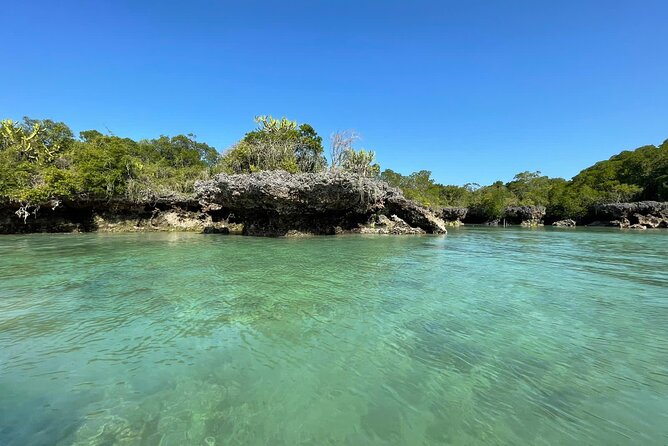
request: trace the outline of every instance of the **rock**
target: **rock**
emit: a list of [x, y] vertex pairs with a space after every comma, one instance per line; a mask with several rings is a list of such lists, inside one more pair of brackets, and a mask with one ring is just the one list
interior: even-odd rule
[[439, 234], [443, 234], [447, 233], [446, 225], [444, 221], [427, 208], [421, 206], [415, 202], [407, 199], [401, 195], [389, 195], [385, 201], [385, 206], [389, 212], [395, 214], [411, 226], [420, 228], [424, 230], [428, 233]]
[[408, 224], [402, 219], [395, 215], [391, 215], [390, 219], [393, 224], [390, 233], [399, 235], [408, 234], [425, 234], [426, 232], [425, 230], [419, 227], [413, 227]]
[[668, 218], [668, 202], [644, 201], [639, 202], [627, 203], [612, 203], [599, 205], [595, 206], [593, 210], [596, 215], [600, 217], [606, 217], [611, 220], [618, 220], [622, 218], [630, 218], [635, 215], [638, 214], [646, 216], [651, 215], [664, 218]]
[[644, 225], [638, 224], [633, 224], [629, 226], [629, 229], [645, 230], [647, 229]]
[[[352, 232], [364, 234], [389, 234], [390, 232], [389, 218], [383, 215], [379, 216], [372, 216], [368, 223], [364, 225], [360, 224], [359, 228], [353, 229]], [[381, 217], [388, 222], [381, 221], [377, 217]]]
[[384, 200], [391, 195], [401, 195], [401, 192], [380, 181], [343, 172], [329, 172], [312, 174], [304, 173], [293, 174], [283, 171], [265, 171], [257, 173], [232, 175], [220, 174], [209, 180], [197, 182], [195, 186], [196, 196], [210, 207], [213, 202], [236, 212], [274, 212], [284, 215], [295, 213], [315, 214], [339, 212], [364, 214], [382, 209]]
[[337, 171], [291, 174], [284, 171], [266, 171], [257, 173], [236, 175], [219, 174], [210, 180], [195, 183], [196, 196], [203, 207], [209, 207], [216, 204], [232, 213], [235, 219], [243, 223], [245, 235], [271, 236], [299, 234], [331, 234], [354, 230], [367, 224], [374, 214], [395, 215], [409, 226], [419, 228], [430, 233], [445, 233], [445, 223], [429, 210], [405, 198], [400, 191], [379, 180]]
[[629, 228], [631, 224], [629, 220], [624, 217], [619, 220], [616, 220], [610, 221], [610, 225], [618, 227], [622, 229], [624, 229]]
[[368, 224], [361, 226], [359, 230], [353, 231], [365, 234], [389, 234], [400, 235], [421, 234], [425, 234], [425, 230], [419, 228], [415, 228], [409, 225], [402, 219], [395, 215], [388, 217], [382, 214], [372, 216]]
[[552, 222], [552, 226], [559, 227], [574, 227], [576, 226], [576, 222], [574, 220], [570, 219], [566, 219], [564, 220], [560, 220], [553, 223]]
[[503, 217], [507, 223], [514, 224], [520, 224], [523, 226], [536, 226], [541, 225], [547, 209], [543, 206], [508, 206], [504, 211]]
[[648, 228], [663, 228], [668, 227], [668, 202], [642, 201], [643, 202], [625, 203], [614, 203], [598, 205], [593, 208], [594, 218], [598, 219], [607, 220], [613, 225], [623, 227], [628, 227], [634, 224], [638, 224]]
[[91, 232], [179, 231], [202, 232], [207, 228], [210, 232], [214, 228], [223, 233], [227, 223], [216, 216], [214, 211], [208, 213], [201, 210], [197, 201], [192, 196], [190, 200], [176, 201], [168, 198], [158, 199], [151, 203], [142, 203], [119, 201], [66, 201], [52, 207], [46, 206], [33, 206], [28, 209], [29, 213], [25, 219], [16, 217], [17, 204], [6, 204], [4, 208], [0, 207], [0, 233], [68, 232]]
[[584, 226], [591, 227], [595, 227], [610, 226], [614, 226], [610, 223], [612, 222], [604, 222], [597, 220], [595, 221], [590, 222]]
[[668, 227], [668, 219], [655, 216], [656, 215], [650, 215], [634, 214], [634, 218], [636, 219], [639, 224], [647, 228], [651, 228]]
[[202, 232], [205, 234], [229, 234], [230, 232], [229, 228], [225, 227], [208, 226], [204, 227], [204, 228]]
[[440, 212], [440, 216], [445, 222], [450, 224], [455, 223], [462, 224], [461, 222], [465, 219], [468, 212], [468, 208], [454, 207], [444, 207]]

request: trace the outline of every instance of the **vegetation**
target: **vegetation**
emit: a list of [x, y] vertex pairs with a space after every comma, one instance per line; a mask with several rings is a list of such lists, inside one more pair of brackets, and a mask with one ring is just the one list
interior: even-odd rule
[[206, 176], [218, 162], [219, 156], [216, 150], [206, 144], [197, 142], [192, 135], [181, 135], [170, 138], [165, 136], [151, 140], [136, 141], [111, 135], [104, 135], [95, 130], [81, 132], [78, 140], [66, 125], [48, 120], [34, 120], [26, 118], [21, 124], [7, 120], [0, 122], [0, 197], [24, 204], [43, 204], [48, 201], [59, 202], [63, 200], [99, 200], [124, 199], [139, 201], [158, 196], [189, 192], [195, 181]]
[[353, 131], [335, 132], [331, 137], [331, 146], [330, 153], [332, 169], [339, 169], [355, 173], [362, 176], [371, 177], [379, 176], [380, 168], [379, 164], [375, 163], [375, 152], [362, 149], [358, 150], [354, 149], [353, 144], [359, 139], [359, 135]]
[[[21, 204], [22, 209], [48, 204], [55, 206], [64, 201], [105, 200], [127, 200], [133, 202], [145, 202], [161, 197], [190, 193], [196, 181], [218, 172], [241, 173], [280, 169], [290, 172], [318, 172], [329, 168], [321, 138], [310, 124], [302, 124], [283, 118], [279, 120], [268, 116], [260, 116], [255, 119], [259, 126], [245, 135], [243, 139], [222, 155], [211, 146], [196, 141], [194, 135], [162, 136], [156, 139], [137, 141], [91, 130], [81, 132], [77, 139], [65, 123], [25, 118], [22, 122], [0, 121], [0, 201], [9, 201]], [[338, 164], [329, 167], [349, 171], [368, 176], [377, 176], [381, 168], [374, 162], [374, 153], [352, 148], [353, 138], [342, 149]]]
[[625, 151], [583, 170], [571, 180], [544, 177], [540, 172], [520, 172], [508, 184], [500, 181], [484, 187], [474, 183], [461, 186], [437, 184], [431, 177], [431, 172], [424, 170], [406, 176], [388, 169], [381, 173], [373, 151], [353, 148], [359, 136], [351, 131], [334, 133], [331, 138], [328, 164], [322, 139], [311, 125], [259, 115], [256, 119], [258, 126], [222, 155], [211, 146], [196, 141], [194, 135], [161, 136], [156, 139], [137, 141], [91, 130], [81, 132], [77, 138], [64, 123], [26, 118], [18, 123], [7, 120], [0, 122], [0, 201], [19, 202], [23, 208], [50, 203], [55, 206], [64, 201], [93, 200], [128, 200], [134, 202], [145, 202], [159, 197], [190, 193], [195, 182], [218, 172], [241, 173], [281, 169], [290, 172], [318, 172], [326, 169], [343, 170], [371, 177], [377, 176], [403, 191], [407, 197], [435, 208], [448, 206], [469, 207], [474, 215], [489, 219], [499, 218], [505, 207], [511, 205], [544, 205], [552, 218], [583, 217], [593, 205], [608, 202], [651, 200], [668, 201], [668, 140], [659, 146], [644, 146], [632, 151]]
[[520, 172], [508, 184], [500, 181], [484, 187], [474, 184], [459, 186], [438, 184], [432, 179], [430, 171], [421, 171], [405, 176], [390, 170], [383, 171], [379, 176], [393, 186], [401, 188], [406, 196], [430, 207], [444, 207], [449, 206], [470, 208], [473, 214], [489, 220], [500, 218], [505, 207], [511, 205], [541, 205], [547, 207], [547, 214], [555, 219], [584, 217], [593, 205], [605, 203], [644, 200], [668, 201], [668, 140], [659, 146], [644, 146], [632, 151], [625, 151], [583, 170], [570, 181], [560, 178], [549, 178], [538, 172]]
[[285, 118], [278, 120], [268, 116], [257, 116], [258, 128], [246, 134], [244, 138], [231, 149], [224, 154], [222, 161], [222, 170], [231, 173], [248, 173], [266, 170], [285, 170], [292, 173], [301, 172], [317, 172], [325, 169], [327, 165], [321, 138], [309, 124], [298, 124]]

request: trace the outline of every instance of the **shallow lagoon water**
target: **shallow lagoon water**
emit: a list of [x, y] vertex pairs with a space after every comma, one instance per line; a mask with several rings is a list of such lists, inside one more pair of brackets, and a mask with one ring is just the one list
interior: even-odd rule
[[0, 237], [0, 445], [81, 445], [380, 444], [544, 444], [668, 444], [668, 231], [645, 231], [462, 228], [444, 237], [342, 236], [299, 239], [266, 239], [200, 234], [40, 235]]

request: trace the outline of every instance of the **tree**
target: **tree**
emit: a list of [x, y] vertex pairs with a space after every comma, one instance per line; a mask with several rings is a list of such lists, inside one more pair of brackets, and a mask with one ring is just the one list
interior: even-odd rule
[[337, 132], [331, 135], [331, 144], [330, 148], [331, 164], [331, 169], [340, 169], [363, 176], [378, 176], [380, 173], [380, 166], [375, 161], [375, 152], [362, 149], [356, 150], [353, 146], [354, 142], [359, 139], [359, 135], [353, 130], [348, 130], [341, 132]]
[[322, 139], [310, 125], [306, 124], [298, 125], [296, 121], [291, 121], [286, 118], [278, 120], [268, 116], [257, 116], [258, 128], [246, 134], [244, 138], [224, 154], [222, 158], [222, 169], [231, 173], [247, 173], [264, 170], [285, 170], [289, 172], [316, 172], [322, 170], [326, 165], [322, 143]]
[[439, 185], [439, 201], [442, 206], [461, 207], [468, 207], [470, 203], [472, 192], [465, 187], [453, 185]]
[[317, 172], [325, 169], [327, 162], [324, 156], [324, 148], [322, 144], [322, 139], [311, 125], [307, 124], [300, 124], [297, 130], [297, 136], [294, 148], [295, 160], [298, 167], [301, 172]]
[[168, 165], [172, 167], [182, 167], [184, 168], [196, 166], [203, 167], [210, 167], [214, 165], [218, 162], [219, 156], [218, 152], [210, 146], [204, 143], [200, 143], [196, 141], [194, 135], [190, 134], [188, 135], [178, 135], [173, 137], [161, 136], [157, 139], [140, 141], [140, 145], [144, 146], [142, 151], [145, 156], [150, 156], [156, 161], [163, 161]]
[[65, 167], [62, 157], [74, 141], [71, 130], [64, 124], [48, 120], [35, 120], [25, 117], [22, 123], [16, 123], [11, 120], [4, 120], [0, 122], [0, 194], [12, 200], [24, 203], [23, 209], [31, 204], [47, 200], [53, 196], [69, 192], [68, 178], [71, 174]]
[[334, 169], [342, 168], [348, 151], [353, 150], [353, 145], [361, 136], [353, 130], [346, 130], [333, 133], [330, 137], [330, 167]]
[[588, 199], [598, 203], [643, 199], [652, 200], [659, 200], [667, 198], [663, 193], [663, 185], [668, 174], [668, 146], [665, 141], [661, 146], [657, 147], [652, 145], [643, 146], [631, 151], [623, 151], [607, 160], [598, 162], [592, 166], [583, 170], [573, 178], [571, 187], [582, 191], [586, 191]]
[[502, 217], [506, 207], [516, 203], [516, 198], [511, 191], [507, 188], [503, 182], [498, 181], [489, 186], [483, 187], [475, 191], [472, 202], [473, 213], [487, 220], [494, 220]]
[[[322, 139], [311, 125], [298, 123], [285, 118], [275, 119], [270, 116], [257, 116], [257, 126], [221, 157], [213, 147], [197, 141], [192, 134], [161, 137], [138, 141], [92, 130], [82, 131], [77, 139], [63, 122], [25, 118], [21, 122], [0, 121], [0, 200], [19, 204], [25, 218], [40, 206], [65, 200], [125, 200], [142, 204], [159, 197], [193, 192], [195, 182], [221, 170], [238, 173], [277, 169], [293, 172], [318, 172], [326, 167]], [[464, 206], [471, 208], [470, 215], [491, 219], [500, 217], [506, 206], [515, 204], [544, 205], [550, 218], [583, 218], [595, 204], [608, 202], [642, 200], [668, 200], [668, 139], [659, 146], [650, 145], [624, 151], [583, 170], [571, 180], [544, 177], [540, 172], [520, 172], [507, 185], [500, 181], [484, 187], [472, 182], [461, 186], [439, 184], [431, 178], [431, 171], [423, 170], [406, 175], [387, 169], [381, 173], [373, 152], [354, 147], [359, 137], [354, 131], [333, 133], [330, 146], [331, 167], [365, 176], [377, 176], [403, 191], [406, 197], [431, 207]]]

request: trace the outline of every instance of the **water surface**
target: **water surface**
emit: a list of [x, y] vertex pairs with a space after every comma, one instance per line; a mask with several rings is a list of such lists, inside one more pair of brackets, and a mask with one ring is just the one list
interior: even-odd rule
[[0, 445], [207, 445], [518, 444], [663, 445], [668, 443], [668, 231], [625, 232], [604, 230], [539, 230], [468, 228], [451, 231], [447, 237], [346, 236], [299, 239], [265, 239], [195, 234], [37, 235], [0, 237]]

